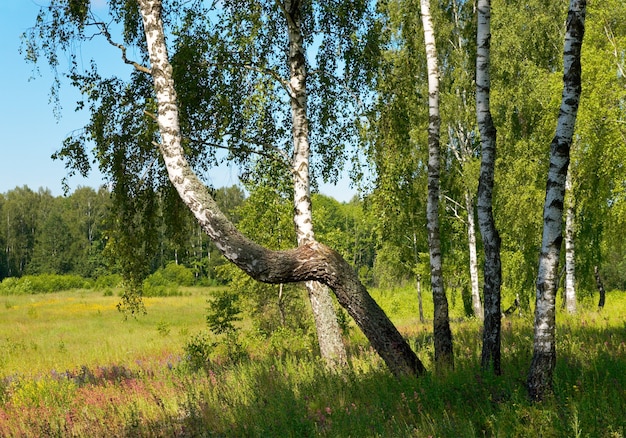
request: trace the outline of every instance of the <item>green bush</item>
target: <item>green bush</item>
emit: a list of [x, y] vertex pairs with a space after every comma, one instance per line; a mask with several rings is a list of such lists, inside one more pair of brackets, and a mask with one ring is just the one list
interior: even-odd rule
[[106, 275], [102, 275], [96, 278], [94, 287], [99, 290], [103, 289], [120, 287], [123, 283], [123, 279], [121, 275], [117, 274], [108, 274]]
[[193, 286], [194, 282], [194, 275], [192, 270], [182, 265], [177, 264], [173, 263], [169, 263], [166, 267], [160, 270], [162, 276], [167, 282], [181, 286]]
[[226, 290], [215, 292], [213, 299], [208, 301], [209, 306], [206, 319], [209, 328], [215, 335], [232, 333], [238, 331], [234, 323], [242, 320], [241, 314], [241, 310], [239, 306], [239, 295]]
[[5, 295], [9, 295], [32, 294], [57, 292], [65, 290], [78, 289], [86, 289], [92, 286], [92, 281], [76, 275], [41, 274], [37, 275], [29, 275], [18, 278], [6, 278], [0, 285], [0, 294]]
[[41, 275], [31, 275], [23, 277], [21, 280], [30, 281], [32, 293], [48, 293], [74, 289], [83, 289], [90, 288], [92, 284], [90, 280], [84, 278], [76, 275], [39, 274]]
[[206, 332], [201, 332], [191, 337], [184, 347], [186, 364], [193, 370], [197, 370], [204, 369], [208, 371], [212, 352], [215, 349], [216, 343], [210, 340], [210, 335]]
[[194, 276], [192, 271], [184, 266], [171, 263], [164, 268], [158, 270], [146, 278], [143, 283], [143, 295], [148, 297], [163, 296], [178, 296], [182, 295], [178, 288], [180, 286], [192, 286], [194, 283]]
[[20, 295], [27, 294], [31, 293], [31, 288], [29, 280], [21, 281], [22, 279], [14, 277], [9, 277], [4, 279], [0, 285], [0, 295]]

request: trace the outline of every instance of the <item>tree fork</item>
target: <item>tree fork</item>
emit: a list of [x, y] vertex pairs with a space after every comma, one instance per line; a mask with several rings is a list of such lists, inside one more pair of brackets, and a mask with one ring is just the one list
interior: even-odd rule
[[157, 116], [161, 140], [160, 148], [169, 178], [183, 201], [191, 211], [201, 226], [228, 260], [234, 263], [254, 279], [269, 283], [280, 283], [310, 281], [319, 281], [332, 289], [341, 305], [347, 310], [394, 375], [419, 375], [425, 372], [424, 366], [383, 311], [367, 292], [353, 269], [337, 252], [313, 239], [295, 249], [284, 251], [272, 251], [250, 240], [241, 234], [219, 209], [206, 188], [192, 170], [184, 155], [181, 142], [176, 94], [172, 77], [172, 69], [168, 58], [160, 12], [161, 0], [139, 0], [158, 106]]
[[[290, 72], [290, 99], [292, 119], [292, 133], [294, 147], [292, 165], [294, 196], [294, 220], [298, 246], [314, 239], [310, 190], [310, 180], [309, 167], [310, 163], [309, 124], [307, 113], [307, 73], [303, 37], [301, 27], [301, 4], [297, 0], [283, 8], [289, 37], [288, 61]], [[324, 285], [313, 281], [305, 283], [314, 318], [321, 357], [330, 369], [337, 369], [347, 365], [347, 355], [330, 293]]]

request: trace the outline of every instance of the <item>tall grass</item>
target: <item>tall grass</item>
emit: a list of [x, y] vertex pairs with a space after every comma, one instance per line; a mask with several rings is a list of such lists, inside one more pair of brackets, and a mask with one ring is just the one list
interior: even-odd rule
[[[313, 348], [291, 348], [291, 353], [277, 354], [281, 342], [247, 336], [246, 346], [252, 357], [232, 363], [215, 357], [205, 368], [193, 368], [185, 361], [183, 344], [203, 327], [208, 289], [190, 289], [181, 297], [147, 299], [148, 316], [126, 321], [115, 310], [116, 299], [89, 290], [40, 296], [7, 296], [1, 309], [0, 340], [3, 344], [0, 379], [0, 436], [126, 436], [185, 437], [210, 436], [293, 437], [475, 437], [479, 436], [524, 437], [623, 437], [626, 433], [626, 295], [620, 292], [608, 293], [606, 308], [599, 313], [590, 302], [574, 317], [558, 314], [558, 358], [553, 396], [538, 404], [529, 403], [524, 386], [532, 351], [532, 320], [530, 315], [503, 319], [503, 377], [484, 374], [479, 370], [481, 339], [479, 322], [458, 319], [452, 324], [455, 344], [456, 368], [444, 374], [430, 373], [423, 377], [398, 379], [391, 376], [360, 334], [353, 330], [349, 340], [352, 368], [337, 374], [325, 370]], [[411, 289], [374, 294], [430, 369], [433, 350], [430, 323], [420, 324], [412, 311], [404, 310], [414, 305]]]
[[7, 375], [15, 373], [34, 375], [52, 370], [63, 370], [82, 365], [94, 365], [124, 362], [165, 351], [179, 351], [189, 337], [189, 333], [203, 328], [207, 292], [197, 291], [193, 294], [174, 298], [153, 297], [144, 299], [148, 314], [137, 318], [126, 317], [117, 310], [118, 296], [106, 296], [96, 290], [74, 290], [66, 292], [41, 295], [17, 295], [0, 297], [0, 373]]

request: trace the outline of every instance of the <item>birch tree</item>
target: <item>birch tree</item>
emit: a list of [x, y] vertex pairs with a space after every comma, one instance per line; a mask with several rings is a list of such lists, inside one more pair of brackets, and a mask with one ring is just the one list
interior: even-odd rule
[[448, 305], [443, 283], [441, 244], [439, 230], [440, 164], [440, 129], [441, 119], [439, 113], [439, 72], [434, 29], [430, 9], [430, 0], [421, 0], [420, 3], [425, 43], [428, 74], [428, 97], [429, 114], [428, 137], [428, 183], [427, 224], [430, 262], [431, 284], [434, 308], [434, 327], [435, 361], [438, 367], [453, 366], [454, 361], [452, 341], [452, 335], [449, 324]]
[[565, 285], [564, 283], [565, 306], [569, 314], [577, 313], [576, 312], [575, 266], [575, 210], [574, 197], [572, 185], [572, 166], [570, 164], [567, 174], [565, 185], [566, 223], [565, 221]]
[[500, 346], [501, 340], [501, 282], [500, 237], [495, 225], [492, 206], [496, 147], [496, 131], [490, 111], [490, 44], [491, 32], [490, 28], [491, 12], [491, 0], [479, 0], [477, 4], [478, 15], [477, 34], [476, 89], [476, 104], [477, 120], [480, 133], [481, 149], [481, 160], [477, 206], [479, 225], [485, 254], [484, 271], [484, 320], [483, 343], [481, 361], [483, 370], [491, 366], [496, 374], [500, 374], [501, 370], [500, 364], [501, 360]]
[[534, 330], [534, 343], [533, 356], [527, 382], [530, 399], [541, 401], [552, 388], [552, 379], [556, 362], [555, 315], [555, 304], [559, 257], [562, 238], [562, 226], [566, 179], [570, 158], [570, 152], [581, 92], [581, 52], [585, 26], [586, 0], [571, 0], [569, 4], [563, 55], [563, 94], [557, 124], [556, 133], [550, 146], [550, 165], [548, 173], [543, 218], [543, 234], [537, 282]]
[[[301, 1], [296, 0], [279, 3], [286, 20], [289, 38], [288, 60], [290, 75], [289, 84], [293, 139], [294, 144], [293, 153], [294, 204], [294, 219], [296, 227], [298, 245], [304, 245], [310, 241], [314, 241], [311, 201], [309, 169], [310, 148], [309, 144], [307, 108], [307, 93], [306, 84], [307, 72], [302, 30]], [[321, 283], [311, 281], [306, 284], [317, 329], [318, 341], [321, 354], [329, 367], [336, 368], [347, 364], [346, 351], [342, 341], [340, 329], [329, 292]]]
[[[447, 127], [448, 148], [458, 163], [458, 193], [449, 192], [445, 198], [451, 203], [450, 209], [456, 218], [463, 222], [467, 233], [468, 261], [472, 310], [475, 318], [483, 319], [482, 301], [480, 297], [475, 215], [476, 189], [478, 175], [476, 163], [478, 154], [477, 147], [474, 76], [475, 50], [473, 39], [475, 37], [476, 29], [474, 5], [463, 1], [453, 0], [444, 5], [448, 28], [447, 44], [443, 45], [446, 68], [441, 72], [443, 87], [441, 95], [442, 109], [442, 124]], [[449, 198], [456, 195], [456, 199]], [[466, 214], [459, 214], [459, 210]]]
[[[170, 180], [187, 206], [226, 257], [256, 279], [269, 282], [322, 281], [334, 290], [340, 303], [344, 306], [363, 330], [393, 372], [397, 374], [424, 372], [423, 367], [406, 342], [389, 321], [382, 311], [360, 283], [353, 269], [334, 251], [310, 238], [294, 251], [272, 252], [249, 241], [234, 229], [221, 213], [185, 160], [181, 144], [176, 98], [160, 12], [160, 0], [139, 0], [158, 108], [157, 117], [161, 139], [159, 146]], [[395, 345], [387, 344], [392, 338]], [[356, 295], [347, 290], [357, 291]]]
[[[142, 59], [138, 61], [128, 59], [126, 46], [115, 43], [110, 33], [111, 27], [93, 20], [88, 1], [68, 2], [58, 0], [51, 8], [52, 20], [39, 20], [38, 36], [50, 38], [42, 42], [44, 52], [54, 67], [58, 66], [57, 47], [72, 47], [76, 39], [89, 40], [84, 28], [93, 26], [121, 51], [124, 62], [133, 68], [132, 80], [136, 86], [130, 87], [118, 79], [104, 80], [95, 72], [85, 75], [73, 74], [77, 84], [88, 83], [82, 91], [94, 93], [90, 97], [91, 101], [107, 100], [107, 107], [91, 106], [100, 116], [104, 109], [109, 117], [101, 116], [88, 127], [108, 164], [122, 169], [136, 167], [135, 174], [143, 174], [142, 167], [147, 165], [148, 184], [140, 180], [141, 187], [148, 187], [159, 182], [161, 162], [171, 187], [226, 258], [257, 280], [274, 284], [317, 281], [331, 288], [342, 306], [348, 311], [394, 374], [422, 374], [424, 367], [401, 335], [361, 284], [355, 271], [336, 251], [316, 241], [312, 234], [293, 250], [271, 251], [243, 236], [219, 209], [211, 194], [194, 169], [207, 170], [201, 159], [211, 155], [200, 152], [211, 139], [231, 141], [238, 147], [230, 150], [233, 156], [246, 156], [256, 152], [262, 155], [285, 156], [277, 152], [281, 130], [270, 123], [275, 114], [271, 110], [237, 124], [228, 125], [232, 111], [249, 111], [251, 105], [267, 101], [266, 96], [256, 94], [252, 100], [243, 91], [267, 90], [268, 81], [256, 89], [237, 77], [243, 71], [266, 73], [262, 65], [237, 62], [237, 56], [255, 51], [233, 52], [217, 47], [217, 63], [210, 63], [192, 49], [219, 42], [218, 34], [204, 34], [193, 24], [196, 17], [205, 17], [201, 2], [163, 3], [159, 0], [142, 0], [125, 6], [113, 1], [108, 4], [114, 8], [114, 19], [125, 26], [123, 36], [126, 42], [132, 42]], [[274, 30], [277, 21], [266, 22], [254, 14], [249, 20], [224, 22], [219, 25], [233, 24], [223, 32], [248, 40], [251, 20], [262, 28], [269, 26]], [[178, 62], [171, 64], [164, 22], [173, 23], [177, 17], [185, 22], [180, 31], [174, 56]], [[84, 142], [71, 142], [65, 151], [70, 158], [84, 164]], [[121, 179], [114, 187], [121, 195], [132, 195], [131, 179]], [[279, 81], [280, 86], [289, 89], [302, 79], [297, 69], [288, 81]], [[217, 95], [206, 86], [221, 79], [229, 86]], [[141, 161], [144, 155], [125, 153], [136, 142], [141, 145], [140, 153], [151, 158]], [[295, 64], [302, 61], [302, 50], [292, 45]], [[327, 124], [341, 115], [327, 110], [323, 115]], [[244, 144], [246, 134], [255, 134], [254, 148]], [[226, 100], [225, 95], [244, 98], [243, 103]], [[217, 99], [217, 106], [203, 106], [206, 99]], [[179, 100], [176, 84], [187, 99]], [[306, 163], [299, 161], [297, 170], [305, 170]], [[36, 58], [36, 47], [29, 47], [29, 53]], [[266, 55], [274, 60], [276, 52], [271, 49]], [[133, 21], [139, 19], [142, 25], [137, 27]], [[146, 95], [137, 98], [138, 89]], [[137, 112], [124, 113], [129, 107]], [[321, 161], [321, 167], [332, 163]], [[230, 68], [219, 70], [226, 63]], [[235, 137], [237, 131], [244, 135]]]
[[[464, 203], [462, 206], [467, 214], [466, 220], [464, 222], [467, 229], [467, 236], [469, 260], [470, 287], [472, 307], [473, 313], [476, 318], [483, 319], [483, 308], [480, 296], [476, 235], [475, 211], [475, 198], [472, 191], [469, 187], [465, 187], [462, 194]], [[453, 129], [456, 141], [451, 141], [451, 146], [453, 153], [461, 168], [461, 175], [467, 178], [468, 174], [462, 170], [470, 163], [473, 149], [469, 146], [471, 142], [467, 137], [462, 127]]]

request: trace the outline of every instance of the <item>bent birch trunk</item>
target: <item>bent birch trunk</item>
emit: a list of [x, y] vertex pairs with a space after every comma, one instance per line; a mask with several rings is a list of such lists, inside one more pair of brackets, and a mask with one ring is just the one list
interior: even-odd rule
[[219, 209], [207, 189], [191, 168], [183, 152], [179, 125], [178, 106], [164, 34], [160, 0], [139, 0], [158, 109], [157, 118], [161, 140], [159, 147], [171, 182], [202, 228], [213, 241], [225, 257], [256, 280], [274, 284], [294, 282], [319, 281], [332, 289], [341, 305], [347, 310], [394, 375], [417, 375], [425, 372], [425, 368], [402, 336], [362, 285], [353, 269], [337, 252], [313, 239], [295, 249], [283, 251], [272, 251], [250, 240], [241, 234]]

